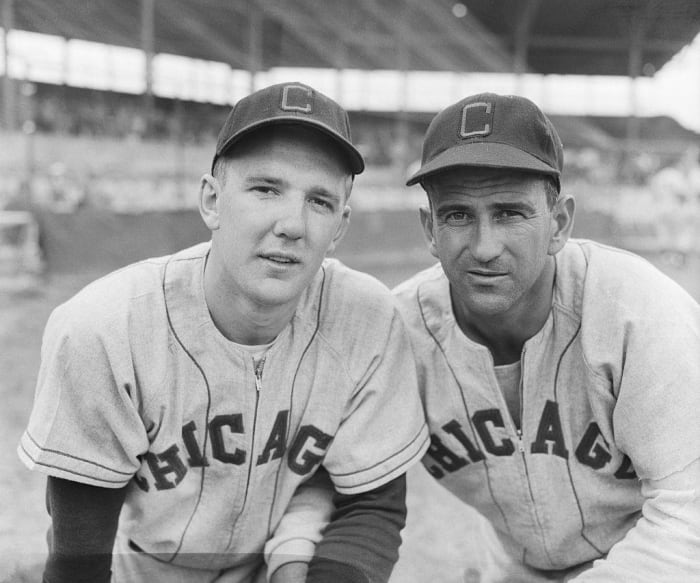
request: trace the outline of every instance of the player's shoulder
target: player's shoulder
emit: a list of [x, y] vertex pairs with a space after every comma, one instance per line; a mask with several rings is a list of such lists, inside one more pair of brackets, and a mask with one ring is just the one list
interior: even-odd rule
[[634, 252], [607, 244], [583, 238], [575, 238], [568, 241], [561, 253], [572, 257], [579, 254], [589, 267], [601, 269], [609, 276], [614, 277], [617, 269], [637, 271], [655, 270], [649, 261]]
[[662, 310], [672, 304], [676, 307], [685, 304], [691, 305], [695, 303], [685, 290], [646, 259], [633, 252], [586, 239], [573, 239], [566, 244], [564, 248], [557, 256], [557, 286], [559, 294], [580, 297], [579, 305], [592, 306], [598, 311], [602, 303], [619, 308], [618, 312], [632, 312], [636, 310]]
[[165, 257], [148, 259], [127, 266], [98, 278], [83, 288], [61, 306], [63, 310], [70, 311], [77, 316], [82, 314], [89, 319], [100, 319], [105, 315], [117, 312], [129, 305], [132, 299], [156, 291], [162, 278], [162, 270], [166, 261]]
[[356, 309], [362, 306], [368, 307], [373, 306], [378, 308], [385, 307], [391, 307], [393, 303], [390, 291], [386, 285], [370, 274], [356, 270], [346, 265], [336, 258], [326, 258], [323, 263], [320, 273], [320, 281], [329, 307], [342, 310], [346, 306], [350, 309]]
[[162, 310], [164, 304], [163, 287], [165, 269], [168, 262], [182, 255], [187, 256], [191, 249], [177, 254], [149, 258], [126, 266], [105, 275], [91, 282], [53, 311], [51, 319], [54, 324], [60, 322], [61, 326], [77, 332], [99, 334], [103, 333], [116, 334], [121, 329], [135, 322], [141, 322], [145, 325]]
[[302, 312], [310, 323], [317, 324], [321, 335], [327, 342], [338, 348], [346, 348], [357, 339], [369, 344], [371, 338], [385, 338], [388, 334], [395, 316], [396, 310], [393, 298], [388, 287], [373, 276], [351, 268], [334, 258], [326, 258], [317, 276], [308, 291]]
[[621, 292], [633, 294], [646, 291], [639, 286], [651, 286], [654, 290], [657, 286], [679, 288], [677, 284], [645, 258], [631, 251], [585, 239], [573, 239], [567, 243], [562, 252], [562, 261], [559, 265], [565, 270], [576, 270], [584, 273], [587, 278], [591, 278], [597, 283], [606, 283], [606, 290], [614, 289]]
[[419, 289], [425, 286], [438, 285], [445, 280], [445, 275], [441, 264], [438, 262], [418, 272], [409, 278], [398, 284], [392, 289], [392, 293], [402, 305], [407, 302], [413, 302], [419, 293]]

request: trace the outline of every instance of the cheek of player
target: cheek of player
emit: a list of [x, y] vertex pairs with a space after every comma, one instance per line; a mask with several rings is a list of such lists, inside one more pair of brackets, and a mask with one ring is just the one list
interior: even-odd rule
[[475, 316], [492, 316], [517, 308], [527, 309], [528, 304], [536, 301], [545, 282], [540, 281], [552, 249], [551, 240], [557, 224], [547, 206], [546, 195], [541, 181], [487, 174], [485, 178], [479, 177], [452, 181], [444, 180], [430, 190], [431, 209], [422, 210], [423, 223], [432, 253], [440, 259], [454, 292], [465, 310]]
[[348, 222], [350, 210], [346, 203], [351, 179], [336, 156], [307, 139], [299, 140], [291, 136], [278, 136], [273, 140], [247, 149], [246, 154], [231, 161], [223, 185], [214, 178], [211, 187], [217, 191], [213, 212], [205, 220], [212, 230], [211, 268], [219, 272], [220, 286], [230, 293], [238, 293], [257, 304], [282, 304], [296, 301], [314, 276], [327, 253], [331, 252], [344, 233]]

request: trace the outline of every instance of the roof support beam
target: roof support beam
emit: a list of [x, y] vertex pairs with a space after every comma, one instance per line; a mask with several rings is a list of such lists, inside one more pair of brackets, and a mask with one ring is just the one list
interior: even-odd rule
[[[502, 72], [509, 69], [510, 63], [510, 57], [507, 51], [498, 45], [499, 41], [484, 29], [480, 23], [468, 16], [460, 21], [463, 25], [459, 24], [449, 10], [445, 9], [443, 5], [437, 6], [423, 0], [408, 0], [408, 2], [426, 18], [433, 22], [437, 28], [443, 31], [449, 41], [459, 45], [482, 64], [483, 70], [493, 72]], [[459, 71], [466, 69], [458, 62], [452, 70]], [[425, 46], [430, 46], [432, 41], [428, 40]]]
[[14, 4], [13, 0], [3, 0], [1, 16], [2, 20], [2, 26], [4, 30], [3, 39], [3, 76], [2, 91], [3, 113], [3, 125], [6, 129], [11, 131], [15, 129], [17, 124], [16, 113], [16, 100], [15, 85], [9, 74], [9, 53], [8, 32], [14, 29]]
[[141, 33], [140, 37], [141, 49], [144, 53], [145, 61], [144, 79], [145, 83], [144, 100], [145, 115], [147, 127], [150, 126], [153, 115], [154, 104], [153, 89], [153, 60], [155, 53], [155, 0], [141, 0], [140, 4], [141, 8]]
[[[360, 52], [366, 59], [369, 66], [368, 68], [393, 69], [396, 64], [382, 51], [377, 51], [375, 46], [368, 46], [365, 35], [359, 40], [357, 31], [348, 26], [347, 22], [335, 11], [324, 2], [319, 2], [315, 0], [300, 0], [300, 6], [303, 6], [310, 19], [316, 22], [335, 36], [346, 47], [352, 46], [352, 50]], [[341, 53], [337, 60], [340, 68], [346, 65], [347, 49], [345, 53]], [[355, 5], [348, 1], [346, 9], [351, 9]]]
[[405, 43], [408, 48], [412, 49], [424, 58], [434, 67], [442, 70], [446, 70], [450, 71], [458, 68], [458, 64], [454, 59], [424, 42], [422, 37], [417, 30], [411, 30], [406, 24], [404, 18], [397, 21], [396, 14], [388, 12], [373, 0], [359, 0], [359, 4], [374, 18], [384, 26], [387, 30], [391, 31], [399, 43]]
[[[619, 37], [615, 38], [589, 37], [539, 36], [529, 36], [529, 48], [534, 49], [585, 51], [594, 51], [598, 52], [605, 51], [627, 52], [629, 48], [629, 43], [627, 39]], [[679, 42], [667, 39], [645, 39], [644, 46], [645, 52], [658, 52], [677, 51], [679, 47]]]
[[[167, 9], [160, 12], [159, 16], [161, 20], [167, 19], [168, 25], [177, 31], [182, 31], [181, 37], [187, 39], [195, 38], [207, 46], [207, 50], [211, 51], [212, 59], [228, 64], [235, 68], [245, 68], [248, 64], [248, 56], [246, 51], [238, 49], [232, 45], [231, 39], [219, 33], [211, 27], [206, 25], [206, 21], [199, 17], [200, 8], [188, 2], [179, 2], [177, 12]], [[238, 9], [232, 3], [226, 7], [247, 18], [247, 11]]]
[[336, 53], [330, 45], [328, 40], [318, 34], [314, 29], [313, 23], [299, 18], [293, 18], [295, 12], [290, 12], [289, 8], [276, 0], [254, 0], [258, 5], [265, 16], [279, 23], [293, 35], [297, 40], [314, 54], [321, 60], [332, 67], [337, 68]]
[[630, 33], [628, 55], [628, 72], [630, 87], [629, 93], [630, 107], [630, 114], [627, 118], [626, 129], [626, 142], [629, 156], [632, 152], [633, 144], [638, 141], [640, 129], [640, 124], [638, 116], [638, 109], [639, 109], [636, 80], [642, 72], [643, 58], [643, 51], [645, 31], [644, 21], [648, 14], [642, 14], [641, 11], [637, 11], [632, 14], [630, 25], [631, 28]]
[[248, 22], [248, 71], [250, 75], [249, 90], [251, 94], [255, 91], [255, 74], [262, 68], [263, 16], [256, 0], [248, 0], [249, 11]]
[[514, 33], [514, 45], [515, 49], [514, 53], [513, 72], [520, 76], [528, 71], [528, 51], [532, 28], [532, 24], [539, 8], [540, 0], [526, 0], [521, 6]]

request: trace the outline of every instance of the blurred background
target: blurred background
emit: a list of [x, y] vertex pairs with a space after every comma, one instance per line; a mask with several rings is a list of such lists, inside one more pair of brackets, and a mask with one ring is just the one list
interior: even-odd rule
[[[133, 261], [170, 252], [209, 238], [196, 210], [199, 177], [209, 169], [218, 131], [233, 103], [253, 90], [277, 82], [302, 80], [334, 98], [349, 111], [354, 139], [369, 165], [353, 189], [351, 229], [336, 254], [351, 266], [371, 272], [391, 286], [433, 262], [423, 242], [416, 211], [425, 200], [421, 188], [402, 186], [420, 159], [421, 138], [435, 112], [469, 94], [485, 91], [526, 95], [540, 105], [556, 125], [565, 146], [564, 188], [578, 200], [574, 236], [592, 238], [640, 253], [700, 298], [700, 3], [694, 0], [333, 0], [0, 0], [0, 398], [4, 403], [0, 423], [0, 581], [32, 581], [44, 549], [43, 479], [20, 468], [14, 450], [29, 413], [38, 363], [41, 332], [51, 309], [93, 278]], [[410, 501], [423, 523], [410, 529], [395, 581], [480, 581], [478, 548], [467, 541], [477, 532], [457, 525], [479, 523], [450, 503], [419, 475]], [[445, 552], [453, 553], [455, 564], [438, 576], [435, 564], [446, 565]]]

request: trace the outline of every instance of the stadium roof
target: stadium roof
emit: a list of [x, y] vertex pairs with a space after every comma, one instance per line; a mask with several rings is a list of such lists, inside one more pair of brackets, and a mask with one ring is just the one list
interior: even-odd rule
[[[236, 69], [263, 70], [274, 67], [318, 67], [374, 69], [504, 72], [515, 70], [542, 73], [608, 74], [625, 75], [630, 72], [630, 54], [637, 70], [651, 75], [700, 32], [700, 2], [696, 0], [460, 0], [274, 0], [65, 0], [4, 0], [5, 27], [123, 46], [145, 48], [152, 53], [168, 53], [227, 63]], [[141, 24], [152, 20], [153, 29]]]

